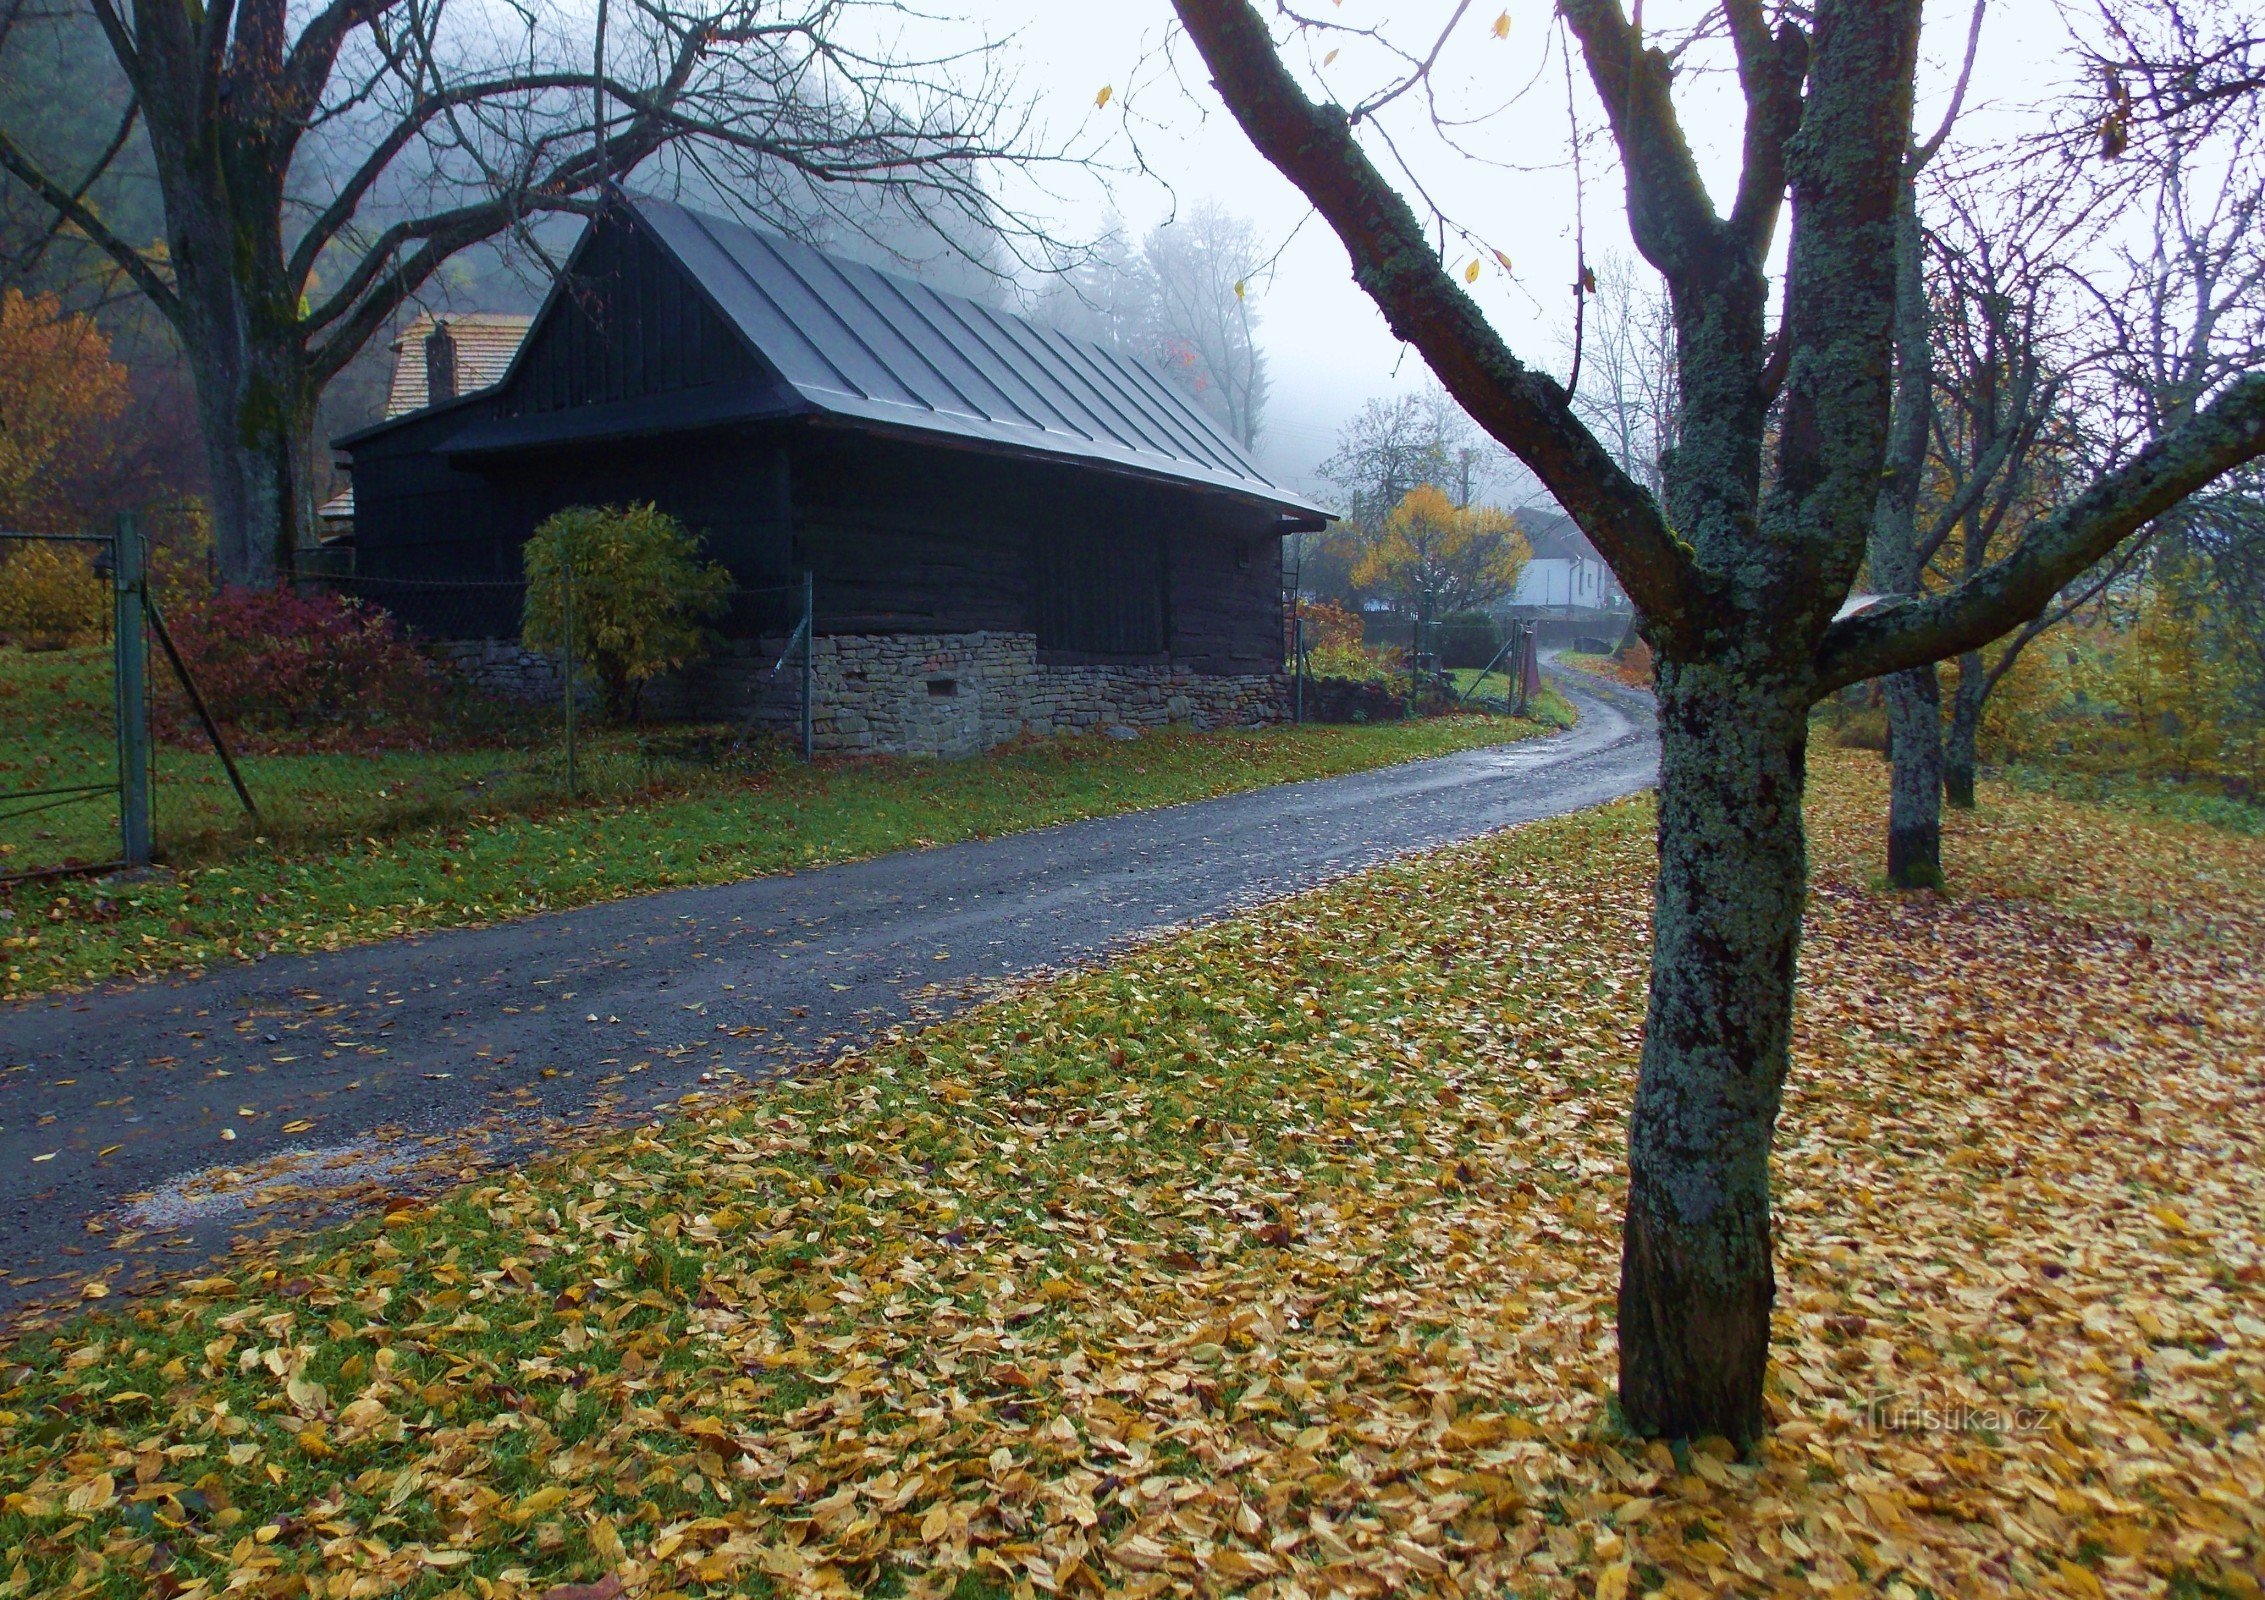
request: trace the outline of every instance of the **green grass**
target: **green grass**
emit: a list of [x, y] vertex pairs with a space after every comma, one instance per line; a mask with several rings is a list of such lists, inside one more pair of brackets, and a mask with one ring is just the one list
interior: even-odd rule
[[2182, 781], [2175, 778], [2101, 773], [2063, 766], [2020, 764], [1996, 769], [1994, 774], [2015, 787], [2064, 799], [2178, 821], [2200, 823], [2249, 837], [2265, 836], [2265, 801], [2229, 794], [2223, 785], [2213, 780]]
[[[1447, 669], [1447, 675], [1454, 692], [1475, 702], [1482, 700], [1504, 702], [1513, 690], [1513, 681], [1507, 672], [1500, 670], [1484, 671], [1468, 667]], [[1571, 726], [1574, 715], [1570, 704], [1546, 685], [1534, 698], [1534, 712], [1541, 719], [1561, 718], [1564, 725]]]
[[[496, 743], [444, 750], [362, 749], [350, 754], [238, 754], [238, 763], [263, 814], [258, 834], [282, 849], [325, 846], [343, 838], [383, 835], [463, 816], [520, 810], [552, 804], [564, 787], [555, 719], [525, 716], [516, 748]], [[0, 792], [116, 780], [115, 727], [107, 647], [39, 652], [0, 648]], [[161, 858], [179, 866], [240, 854], [254, 835], [218, 759], [207, 744], [181, 745], [159, 740], [153, 749], [157, 844]], [[115, 801], [100, 797], [0, 823], [0, 873], [111, 859], [118, 851]], [[579, 776], [593, 798], [618, 797], [679, 774], [669, 751], [683, 740], [604, 731], [587, 741]]]
[[[263, 809], [262, 833], [251, 837], [209, 751], [163, 748], [158, 763], [160, 870], [138, 881], [20, 883], [0, 901], [0, 998], [284, 950], [322, 949], [444, 927], [481, 924], [676, 886], [710, 884], [1381, 766], [1546, 732], [1549, 723], [1469, 715], [1407, 723], [1149, 734], [1133, 742], [1082, 736], [1017, 744], [968, 761], [837, 760], [806, 767], [768, 746], [730, 757], [718, 730], [667, 728], [599, 734], [584, 763], [592, 795], [574, 804], [561, 799], [553, 750], [534, 757], [509, 749], [244, 757], [247, 779]], [[107, 769], [108, 689], [98, 659], [0, 652], [0, 787], [31, 787], [46, 772]], [[37, 821], [58, 838], [22, 841], [54, 859], [63, 848], [99, 860], [114, 812], [86, 804]]]

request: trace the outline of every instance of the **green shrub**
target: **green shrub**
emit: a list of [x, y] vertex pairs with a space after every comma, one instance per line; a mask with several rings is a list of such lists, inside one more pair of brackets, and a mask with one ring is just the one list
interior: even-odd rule
[[555, 514], [535, 530], [523, 552], [527, 591], [522, 640], [531, 650], [560, 651], [566, 643], [566, 589], [571, 578], [574, 667], [597, 677], [609, 715], [633, 717], [645, 682], [697, 659], [707, 650], [710, 635], [700, 624], [725, 610], [732, 579], [724, 565], [699, 561], [699, 538], [650, 503], [624, 507], [572, 507]]
[[1503, 643], [1502, 629], [1495, 618], [1485, 611], [1468, 610], [1450, 613], [1438, 623], [1434, 636], [1434, 648], [1442, 666], [1448, 668], [1482, 668], [1489, 664]]

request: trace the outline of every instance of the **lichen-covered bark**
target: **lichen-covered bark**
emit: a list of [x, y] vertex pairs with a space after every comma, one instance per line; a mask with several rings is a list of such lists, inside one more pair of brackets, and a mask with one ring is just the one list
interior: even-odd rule
[[1888, 882], [1899, 888], [1938, 888], [1943, 880], [1941, 857], [1941, 811], [1945, 771], [1940, 686], [1933, 664], [1891, 675], [1883, 681], [1891, 739], [1891, 775], [1886, 864]]
[[1950, 721], [1945, 737], [1944, 786], [1949, 805], [1961, 809], [1973, 809], [1976, 803], [1975, 792], [1978, 733], [1985, 699], [1986, 677], [1981, 652], [1966, 652], [1959, 657], [1959, 672]]
[[[1866, 556], [1882, 483], [1894, 386], [1897, 203], [1910, 132], [1920, 8], [1916, 0], [1825, 0], [1800, 8], [1725, 7], [1747, 113], [1739, 193], [1729, 215], [1718, 215], [1675, 116], [1672, 61], [1619, 0], [1564, 0], [1559, 7], [1610, 118], [1626, 175], [1631, 233], [1673, 296], [1682, 402], [1661, 511], [1608, 459], [1553, 381], [1521, 365], [1439, 258], [1437, 242], [1361, 148], [1353, 114], [1313, 99], [1284, 63], [1269, 20], [1297, 21], [1244, 0], [1173, 0], [1217, 90], [1258, 149], [1310, 199], [1347, 248], [1357, 281], [1476, 420], [1533, 467], [1627, 582], [1655, 657], [1661, 721], [1660, 864], [1648, 1030], [1633, 1121], [1620, 1314], [1621, 1398], [1629, 1424], [1648, 1435], [1756, 1437], [1761, 1428], [1771, 1300], [1769, 1154], [1786, 1068], [1805, 865], [1800, 806], [1807, 708], [1832, 689], [1969, 649], [2035, 612], [2101, 550], [2195, 484], [2265, 448], [2265, 379], [2230, 389], [2177, 444], [2158, 449], [2053, 520], [2035, 546], [1942, 597], [1908, 596], [1844, 622], [1834, 619]], [[1771, 241], [1790, 198], [1784, 318], [1766, 343]]]
[[1769, 1154], [1789, 1058], [1793, 987], [1806, 869], [1801, 815], [1807, 696], [1764, 659], [1709, 664], [1661, 663], [1657, 685], [1661, 739], [1658, 878], [1647, 1029], [1629, 1138], [1630, 1181], [1619, 1304], [1622, 1408], [1630, 1425], [1646, 1435], [1681, 1437], [1720, 1433], [1744, 1444], [1760, 1435], [1772, 1298]]
[[[1895, 398], [1882, 487], [1874, 515], [1869, 554], [1873, 585], [1882, 594], [1910, 595], [1921, 590], [1916, 511], [1927, 460], [1932, 381], [1931, 344], [1913, 161], [1908, 158], [1898, 189], [1895, 235]], [[1886, 858], [1888, 881], [1900, 888], [1936, 887], [1941, 883], [1941, 812], [1942, 748], [1940, 687], [1931, 662], [1882, 679], [1889, 719], [1892, 775]]]

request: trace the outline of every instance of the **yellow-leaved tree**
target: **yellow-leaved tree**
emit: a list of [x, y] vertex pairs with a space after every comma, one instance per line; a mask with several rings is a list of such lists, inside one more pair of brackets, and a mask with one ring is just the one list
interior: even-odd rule
[[[12, 288], [0, 294], [0, 531], [59, 533], [82, 531], [92, 518], [102, 468], [114, 442], [109, 434], [127, 404], [127, 371], [111, 359], [109, 341], [90, 317], [66, 314], [55, 296], [28, 296]], [[107, 587], [93, 572], [90, 547], [0, 540], [0, 639], [33, 648], [68, 646], [100, 638], [108, 598]]]
[[575, 667], [598, 677], [609, 714], [619, 719], [634, 716], [644, 683], [705, 653], [709, 634], [700, 624], [725, 610], [732, 581], [727, 567], [699, 560], [700, 539], [671, 516], [649, 503], [624, 507], [572, 507], [554, 514], [533, 532], [522, 552], [527, 585], [522, 641], [532, 650], [561, 650], [568, 638], [568, 607]]
[[1452, 612], [1482, 610], [1514, 592], [1532, 551], [1512, 514], [1487, 505], [1460, 506], [1441, 488], [1425, 483], [1408, 491], [1386, 516], [1380, 529], [1354, 531], [1359, 550], [1352, 574], [1355, 584], [1392, 598], [1403, 610], [1434, 619]]
[[126, 368], [112, 360], [108, 339], [90, 317], [65, 313], [54, 295], [28, 296], [11, 288], [0, 295], [0, 529], [55, 533], [80, 531], [91, 510], [95, 480], [114, 442], [108, 433], [125, 409], [128, 397]]

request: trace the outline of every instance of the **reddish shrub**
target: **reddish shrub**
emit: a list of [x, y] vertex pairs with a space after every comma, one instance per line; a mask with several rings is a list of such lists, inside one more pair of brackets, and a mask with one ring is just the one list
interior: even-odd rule
[[[378, 727], [420, 740], [441, 706], [445, 684], [428, 660], [404, 638], [389, 612], [326, 592], [299, 594], [283, 589], [232, 588], [182, 607], [168, 618], [169, 629], [216, 720], [256, 734], [311, 735], [330, 730], [368, 731]], [[175, 688], [160, 699], [168, 733], [184, 736], [194, 729], [194, 714]]]

